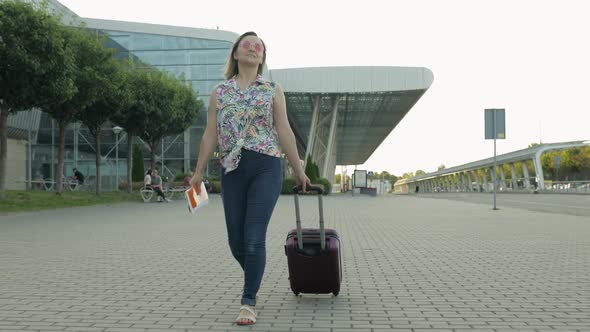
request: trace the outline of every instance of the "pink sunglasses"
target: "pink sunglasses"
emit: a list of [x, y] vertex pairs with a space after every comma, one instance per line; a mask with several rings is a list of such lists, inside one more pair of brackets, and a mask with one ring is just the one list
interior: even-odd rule
[[[254, 43], [254, 48], [257, 53], [262, 53], [263, 49], [264, 51], [264, 46], [260, 43]], [[251, 48], [252, 44], [252, 43], [246, 40], [244, 40], [241, 45], [245, 50], [249, 50]]]

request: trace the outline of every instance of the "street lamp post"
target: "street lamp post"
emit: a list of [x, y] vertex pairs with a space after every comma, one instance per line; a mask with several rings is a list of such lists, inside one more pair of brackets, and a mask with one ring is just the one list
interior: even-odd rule
[[118, 156], [118, 149], [119, 139], [119, 135], [123, 128], [119, 127], [120, 126], [116, 126], [112, 128], [112, 129], [116, 136], [116, 145], [115, 149], [116, 165], [116, 190], [119, 190], [119, 175]]

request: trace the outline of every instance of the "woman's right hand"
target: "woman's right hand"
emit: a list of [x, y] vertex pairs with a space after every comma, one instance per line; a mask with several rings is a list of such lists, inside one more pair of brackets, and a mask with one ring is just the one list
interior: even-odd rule
[[200, 194], [201, 185], [202, 179], [202, 175], [195, 173], [192, 178], [190, 182], [191, 186], [193, 186], [196, 190], [198, 195], [199, 194]]
[[307, 188], [309, 188], [311, 186], [311, 182], [309, 178], [304, 172], [302, 169], [296, 176], [295, 179], [297, 184], [301, 186], [301, 190], [304, 194], [306, 192]]

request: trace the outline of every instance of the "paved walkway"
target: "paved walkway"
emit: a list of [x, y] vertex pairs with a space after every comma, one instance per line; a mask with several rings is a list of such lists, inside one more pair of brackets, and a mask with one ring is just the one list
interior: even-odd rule
[[[452, 331], [590, 331], [590, 220], [585, 216], [561, 215], [507, 208], [495, 212], [485, 205], [412, 196], [354, 197], [334, 195], [325, 199], [326, 222], [340, 231], [343, 245], [344, 277], [342, 290], [338, 297], [310, 295], [296, 297], [290, 292], [283, 244], [287, 231], [295, 224], [292, 197], [281, 197], [269, 229], [267, 270], [259, 296], [259, 322], [253, 327], [231, 326], [238, 309], [242, 279], [238, 264], [233, 261], [228, 248], [219, 195], [198, 215], [188, 215], [182, 201], [167, 203], [128, 203], [106, 207], [94, 207], [0, 216], [0, 331], [236, 331]], [[316, 200], [306, 196], [302, 203], [304, 220], [316, 220]]]
[[[497, 193], [497, 208], [502, 209], [506, 207], [530, 210], [532, 211], [590, 217], [590, 194], [577, 194], [573, 193], [557, 194], [552, 193], [544, 194], [510, 193]], [[451, 200], [482, 204], [493, 208], [493, 193], [444, 193], [427, 193], [429, 194], [419, 193], [419, 197]]]

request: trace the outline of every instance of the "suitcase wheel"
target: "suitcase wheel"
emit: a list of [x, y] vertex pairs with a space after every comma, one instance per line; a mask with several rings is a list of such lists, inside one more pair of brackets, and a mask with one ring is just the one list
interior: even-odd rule
[[338, 296], [339, 292], [333, 292], [334, 297], [335, 296]]

